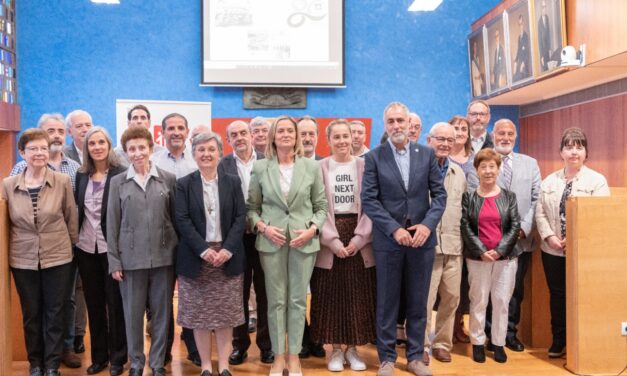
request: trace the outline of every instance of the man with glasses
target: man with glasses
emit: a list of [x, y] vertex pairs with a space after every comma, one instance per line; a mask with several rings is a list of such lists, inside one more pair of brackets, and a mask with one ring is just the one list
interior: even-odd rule
[[[506, 338], [506, 346], [513, 351], [520, 352], [524, 350], [524, 346], [517, 337], [517, 326], [520, 320], [521, 306], [524, 295], [524, 280], [531, 258], [531, 253], [535, 248], [534, 239], [531, 233], [535, 224], [534, 217], [535, 210], [540, 191], [541, 175], [537, 161], [533, 158], [513, 151], [517, 136], [515, 124], [510, 119], [500, 119], [494, 123], [493, 136], [495, 145], [494, 150], [502, 156], [502, 165], [500, 173], [497, 179], [497, 184], [501, 187], [515, 193], [521, 221], [521, 230], [515, 247], [522, 250], [518, 260], [514, 291], [509, 303], [508, 312], [508, 322]], [[491, 306], [486, 312], [486, 333], [489, 337], [491, 331]]]
[[447, 195], [446, 207], [443, 215], [435, 230], [438, 243], [435, 248], [435, 257], [431, 277], [427, 306], [427, 329], [431, 328], [431, 312], [438, 294], [440, 298], [436, 318], [435, 335], [431, 343], [429, 339], [429, 329], [425, 333], [425, 354], [428, 347], [432, 347], [432, 357], [441, 362], [451, 362], [452, 341], [455, 321], [455, 314], [460, 298], [460, 286], [462, 274], [463, 246], [459, 224], [462, 216], [461, 207], [462, 194], [466, 191], [467, 185], [465, 175], [460, 166], [455, 163], [450, 163], [449, 156], [455, 141], [455, 128], [447, 122], [439, 122], [432, 127], [427, 138], [428, 145], [434, 150], [440, 173], [444, 180], [444, 185]]
[[86, 133], [93, 125], [91, 116], [88, 112], [81, 110], [75, 110], [66, 115], [66, 125], [68, 134], [72, 137], [73, 143], [64, 147], [63, 151], [65, 155], [80, 164], [82, 164], [83, 156], [83, 147]]
[[413, 112], [409, 113], [409, 119], [408, 136], [409, 140], [413, 142], [418, 142], [421, 134], [422, 123], [421, 119], [419, 115]]
[[493, 148], [494, 146], [493, 142], [486, 128], [490, 120], [490, 109], [488, 103], [482, 100], [474, 100], [467, 106], [467, 117], [470, 123], [470, 128], [472, 147], [474, 154], [485, 148]]

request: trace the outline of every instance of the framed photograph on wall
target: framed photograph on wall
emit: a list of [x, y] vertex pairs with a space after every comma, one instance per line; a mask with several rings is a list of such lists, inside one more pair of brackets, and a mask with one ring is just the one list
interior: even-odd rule
[[529, 0], [533, 2], [533, 19], [532, 26], [535, 27], [534, 36], [535, 34], [533, 50], [536, 69], [535, 74], [541, 76], [552, 72], [560, 66], [561, 54], [561, 49], [566, 45], [566, 33], [564, 0]]
[[494, 94], [508, 88], [510, 84], [508, 78], [509, 57], [508, 48], [508, 39], [505, 33], [504, 21], [505, 17], [502, 14], [486, 24], [486, 38], [483, 40], [487, 50], [487, 71], [489, 94]]
[[534, 68], [531, 41], [531, 31], [530, 22], [531, 16], [529, 0], [521, 0], [506, 11], [509, 46], [509, 55], [511, 77], [510, 78], [511, 86], [517, 86], [533, 79]]
[[476, 98], [483, 97], [487, 95], [486, 63], [486, 51], [484, 42], [485, 26], [482, 26], [468, 36], [468, 49], [469, 65], [470, 81], [471, 97]]

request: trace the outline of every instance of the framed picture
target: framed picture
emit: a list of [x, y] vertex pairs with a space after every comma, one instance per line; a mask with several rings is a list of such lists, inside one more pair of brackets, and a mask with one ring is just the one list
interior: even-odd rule
[[517, 86], [533, 79], [534, 68], [531, 41], [531, 33], [530, 22], [531, 16], [529, 0], [521, 0], [506, 11], [507, 24], [509, 44], [510, 78], [511, 86]]
[[470, 79], [471, 97], [476, 98], [487, 96], [486, 62], [486, 51], [484, 43], [485, 25], [468, 35], [468, 48]]
[[508, 46], [508, 39], [505, 33], [504, 22], [505, 16], [501, 15], [486, 24], [486, 37], [484, 43], [487, 50], [487, 71], [489, 94], [494, 94], [508, 88], [510, 84], [508, 78], [509, 59]]
[[544, 75], [552, 72], [560, 66], [561, 54], [561, 50], [566, 43], [565, 14], [564, 0], [529, 0], [533, 2], [533, 20], [532, 24], [535, 28], [534, 36], [534, 44], [533, 48], [535, 57], [536, 75]]

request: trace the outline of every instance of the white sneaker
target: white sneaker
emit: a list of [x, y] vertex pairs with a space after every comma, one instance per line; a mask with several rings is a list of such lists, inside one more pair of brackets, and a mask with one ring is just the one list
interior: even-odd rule
[[348, 348], [345, 354], [346, 361], [349, 363], [351, 370], [356, 371], [362, 371], [367, 369], [366, 365], [363, 361], [359, 356], [355, 347], [351, 347], [349, 348]]
[[333, 349], [328, 364], [328, 370], [334, 372], [340, 372], [344, 370], [344, 355], [341, 349]]

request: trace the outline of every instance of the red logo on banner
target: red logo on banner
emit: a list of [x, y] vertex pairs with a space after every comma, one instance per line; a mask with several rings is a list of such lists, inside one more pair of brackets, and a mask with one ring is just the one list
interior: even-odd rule
[[165, 145], [165, 140], [163, 136], [162, 129], [161, 125], [154, 125], [153, 128], [153, 139], [155, 144], [163, 146]]

